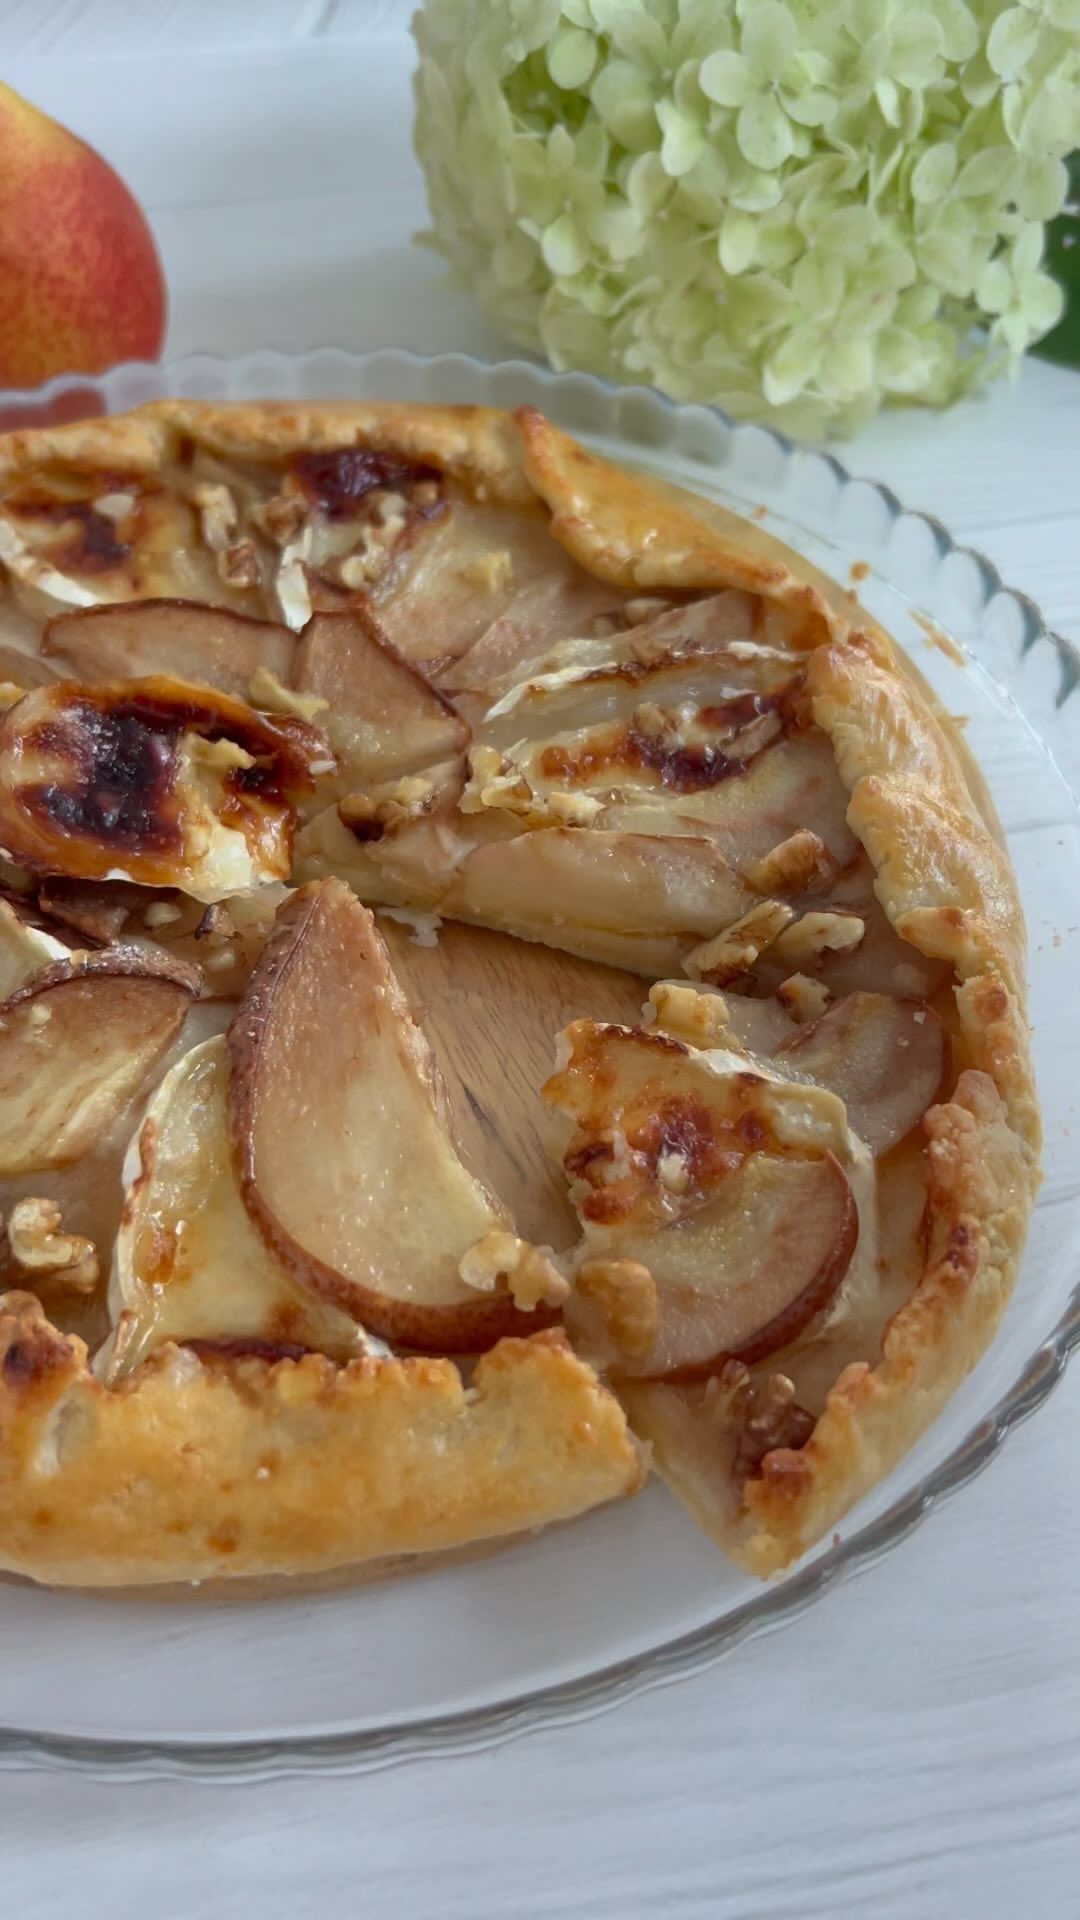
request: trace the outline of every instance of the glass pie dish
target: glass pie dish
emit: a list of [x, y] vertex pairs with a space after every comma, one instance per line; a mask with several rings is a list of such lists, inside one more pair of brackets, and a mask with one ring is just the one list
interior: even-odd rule
[[422, 360], [393, 350], [361, 357], [330, 351], [118, 368], [97, 383], [56, 383], [20, 404], [27, 422], [53, 408], [120, 411], [166, 394], [225, 400], [371, 398], [509, 406], [529, 402], [602, 452], [751, 515], [858, 596], [912, 657], [950, 713], [961, 714], [1010, 840], [1031, 933], [1031, 1002], [1047, 1138], [1046, 1177], [1017, 1288], [995, 1344], [932, 1428], [830, 1542], [765, 1588], [720, 1561], [662, 1489], [516, 1547], [392, 1585], [263, 1596], [192, 1593], [192, 1604], [38, 1590], [12, 1581], [0, 1588], [0, 1763], [82, 1764], [107, 1773], [180, 1772], [262, 1773], [322, 1766], [351, 1767], [481, 1745], [534, 1725], [573, 1718], [714, 1659], [749, 1633], [776, 1622], [901, 1539], [935, 1500], [958, 1486], [991, 1457], [1010, 1425], [1046, 1396], [1080, 1327], [1072, 1292], [1080, 1223], [1080, 1189], [1066, 1141], [1077, 1044], [1070, 1031], [1080, 876], [1080, 822], [1069, 778], [1077, 764], [1077, 661], [1024, 597], [1004, 589], [990, 564], [954, 544], [938, 521], [905, 512], [886, 489], [850, 478], [833, 458], [806, 452], [759, 428], [732, 428], [719, 414], [517, 362], [488, 366], [458, 355]]

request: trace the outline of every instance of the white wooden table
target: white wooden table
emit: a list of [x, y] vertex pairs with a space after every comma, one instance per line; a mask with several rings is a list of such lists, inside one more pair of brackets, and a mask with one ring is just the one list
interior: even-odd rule
[[[746, 1645], [701, 1679], [651, 1694], [580, 1727], [524, 1738], [496, 1752], [350, 1779], [292, 1779], [257, 1787], [153, 1783], [118, 1788], [80, 1777], [4, 1776], [0, 1783], [0, 1903], [20, 1918], [148, 1914], [159, 1920], [251, 1910], [263, 1920], [393, 1914], [396, 1920], [673, 1915], [686, 1920], [802, 1920], [845, 1913], [917, 1920], [1068, 1920], [1080, 1906], [1080, 1363], [1038, 1418], [1012, 1437], [994, 1466], [884, 1562], [772, 1636]], [[398, 344], [495, 356], [507, 350], [464, 298], [441, 289], [437, 262], [408, 241], [424, 212], [410, 148], [406, 8], [373, 0], [216, 0], [9, 0], [0, 10], [4, 78], [101, 147], [149, 208], [173, 292], [169, 350]], [[930, 508], [1034, 595], [1053, 624], [1080, 638], [1080, 378], [1031, 363], [1018, 385], [947, 415], [891, 415], [844, 451], [853, 469], [889, 481], [908, 504]]]

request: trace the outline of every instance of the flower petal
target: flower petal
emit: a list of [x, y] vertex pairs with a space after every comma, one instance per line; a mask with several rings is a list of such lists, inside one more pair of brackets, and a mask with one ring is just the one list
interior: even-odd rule
[[709, 55], [702, 63], [699, 74], [699, 82], [702, 92], [711, 100], [724, 107], [735, 109], [744, 105], [758, 88], [753, 70], [741, 53], [731, 50], [719, 50]]
[[726, 214], [721, 225], [718, 243], [718, 257], [725, 271], [735, 277], [754, 265], [757, 257], [758, 223], [750, 214], [733, 209]]
[[585, 86], [593, 73], [597, 57], [597, 44], [591, 33], [572, 27], [554, 36], [547, 47], [546, 60], [548, 72], [555, 85], [564, 90], [575, 90]]
[[740, 110], [736, 126], [736, 136], [740, 149], [753, 166], [769, 173], [779, 167], [792, 151], [792, 127], [778, 102], [772, 95], [760, 93], [753, 96]]
[[1026, 65], [1034, 52], [1039, 38], [1039, 20], [1023, 6], [1013, 6], [1001, 13], [994, 22], [987, 41], [987, 56], [993, 71], [1004, 77], [1012, 77]]
[[706, 139], [703, 127], [680, 110], [671, 100], [659, 100], [655, 107], [656, 118], [662, 131], [661, 159], [665, 172], [676, 179], [691, 170], [705, 149]]
[[942, 141], [926, 148], [913, 170], [910, 183], [912, 196], [919, 203], [930, 204], [943, 200], [957, 177], [957, 155], [955, 146], [950, 142]]
[[743, 15], [741, 45], [744, 56], [756, 75], [762, 80], [771, 82], [779, 80], [798, 45], [799, 32], [791, 13], [781, 0], [754, 0]]
[[541, 245], [544, 260], [550, 272], [557, 277], [573, 276], [584, 266], [587, 256], [587, 251], [582, 237], [570, 216], [564, 214], [551, 223], [543, 233]]
[[821, 360], [824, 342], [820, 328], [815, 324], [793, 329], [768, 358], [763, 369], [763, 391], [771, 406], [779, 406], [794, 399], [813, 380]]

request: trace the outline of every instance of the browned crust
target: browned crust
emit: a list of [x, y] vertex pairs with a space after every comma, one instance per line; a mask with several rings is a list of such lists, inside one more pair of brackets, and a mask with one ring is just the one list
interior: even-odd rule
[[256, 1357], [209, 1365], [167, 1346], [117, 1388], [105, 1389], [89, 1374], [83, 1342], [57, 1334], [31, 1295], [9, 1293], [0, 1303], [0, 1502], [3, 1563], [9, 1570], [56, 1583], [105, 1586], [280, 1573], [311, 1573], [389, 1554], [434, 1552], [555, 1522], [638, 1488], [643, 1463], [618, 1404], [556, 1333], [503, 1343], [479, 1362], [470, 1389], [449, 1360], [361, 1360], [339, 1369], [321, 1355], [271, 1364]]

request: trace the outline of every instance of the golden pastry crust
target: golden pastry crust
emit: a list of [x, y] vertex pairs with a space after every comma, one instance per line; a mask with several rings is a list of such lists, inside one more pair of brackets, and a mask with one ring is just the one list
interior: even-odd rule
[[[826, 1532], [923, 1430], [989, 1342], [1011, 1289], [1037, 1182], [1039, 1125], [1024, 1006], [1024, 930], [1016, 888], [979, 775], [887, 638], [851, 598], [748, 521], [602, 462], [527, 408], [512, 416], [475, 408], [300, 404], [223, 407], [172, 401], [126, 417], [16, 433], [0, 441], [0, 489], [50, 463], [139, 474], [166, 472], [189, 440], [218, 455], [270, 460], [300, 449], [372, 446], [439, 466], [479, 499], [547, 505], [552, 533], [588, 573], [625, 590], [685, 592], [737, 588], [762, 596], [788, 646], [805, 650], [814, 721], [830, 739], [849, 798], [848, 823], [874, 865], [876, 893], [893, 928], [917, 950], [955, 969], [960, 1076], [950, 1096], [929, 1114], [929, 1251], [919, 1284], [886, 1329], [880, 1362], [845, 1367], [803, 1447], [774, 1449], [730, 1499], [665, 1459], [666, 1474], [728, 1551], [760, 1575], [776, 1572]], [[471, 1391], [445, 1361], [364, 1362], [336, 1372], [326, 1361], [178, 1363], [166, 1350], [113, 1393], [91, 1380], [76, 1344], [50, 1332], [29, 1302], [8, 1295], [8, 1356], [0, 1390], [0, 1562], [41, 1579], [101, 1583], [327, 1568], [368, 1555], [427, 1551], [563, 1517], [636, 1486], [642, 1467], [613, 1398], [557, 1338], [503, 1343], [481, 1362]], [[646, 1392], [628, 1388], [625, 1402], [645, 1439], [669, 1437]], [[265, 1481], [255, 1478], [269, 1449], [280, 1462]]]
[[364, 1358], [340, 1369], [320, 1355], [272, 1362], [254, 1355], [201, 1359], [189, 1350], [165, 1346], [119, 1387], [106, 1389], [89, 1373], [83, 1342], [57, 1334], [31, 1294], [7, 1294], [0, 1302], [0, 1495], [4, 1566], [56, 1584], [108, 1585], [317, 1571], [390, 1554], [434, 1552], [571, 1518], [599, 1502], [637, 1490], [644, 1464], [618, 1405], [558, 1333], [504, 1341], [479, 1361], [469, 1389], [449, 1360]]

